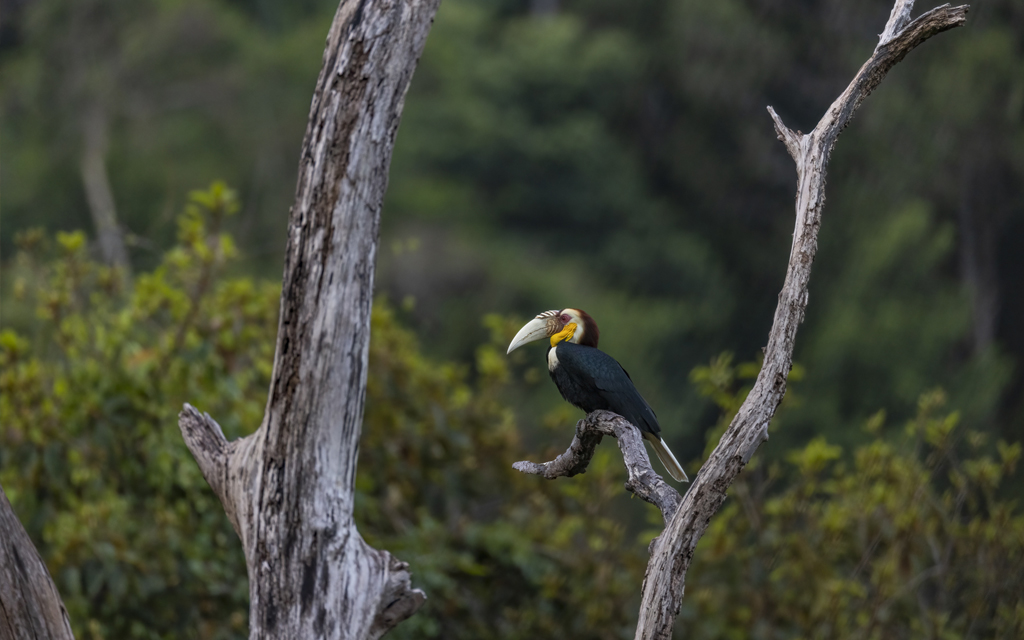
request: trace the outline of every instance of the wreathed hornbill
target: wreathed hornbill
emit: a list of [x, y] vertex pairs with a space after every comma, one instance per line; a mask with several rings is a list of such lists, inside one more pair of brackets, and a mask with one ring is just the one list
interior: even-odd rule
[[551, 341], [547, 356], [549, 374], [565, 400], [588, 413], [598, 410], [607, 410], [618, 414], [640, 429], [643, 436], [649, 441], [669, 474], [678, 481], [687, 483], [688, 479], [681, 466], [660, 436], [660, 428], [655, 413], [636, 389], [628, 374], [616, 360], [598, 349], [599, 330], [594, 319], [583, 310], [568, 308], [541, 313], [523, 327], [517, 334], [508, 348], [509, 353], [527, 343], [547, 338]]

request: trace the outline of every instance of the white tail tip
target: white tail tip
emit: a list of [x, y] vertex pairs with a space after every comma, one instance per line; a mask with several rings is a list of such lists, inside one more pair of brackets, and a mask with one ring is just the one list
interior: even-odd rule
[[651, 443], [659, 459], [671, 477], [679, 482], [689, 482], [687, 475], [678, 461], [662, 439], [656, 435], [650, 434], [644, 434]]

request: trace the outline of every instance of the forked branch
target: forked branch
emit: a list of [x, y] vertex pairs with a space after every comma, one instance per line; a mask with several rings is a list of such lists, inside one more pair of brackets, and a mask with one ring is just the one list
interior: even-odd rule
[[[768, 426], [785, 394], [797, 330], [807, 307], [810, 270], [817, 250], [817, 237], [821, 222], [827, 164], [836, 140], [859, 106], [892, 67], [926, 39], [965, 23], [968, 6], [940, 6], [911, 21], [912, 0], [897, 0], [873, 55], [865, 62], [845, 91], [836, 99], [810, 133], [802, 135], [786, 126], [772, 108], [768, 108], [778, 136], [797, 165], [796, 222], [787, 272], [769, 336], [763, 366], [754, 385], [726, 432], [698, 474], [662, 535], [654, 541], [645, 578], [636, 639], [670, 639], [683, 596], [685, 579], [696, 545], [724, 501], [728, 487], [768, 435]], [[584, 441], [580, 426], [571, 449], [553, 462], [521, 469], [554, 478], [561, 467], [582, 473], [597, 442]], [[582, 432], [605, 433], [597, 426], [583, 425]], [[574, 454], [579, 439], [582, 452]]]
[[968, 6], [941, 6], [908, 23], [912, 1], [898, 0], [877, 49], [810, 133], [797, 137], [771, 109], [776, 129], [796, 163], [797, 175], [796, 222], [786, 278], [780, 295], [761, 370], [753, 387], [723, 437], [695, 479], [675, 516], [654, 545], [645, 578], [636, 639], [670, 639], [684, 592], [685, 578], [695, 547], [725, 499], [727, 489], [767, 435], [768, 426], [784, 396], [793, 355], [796, 333], [806, 311], [810, 271], [817, 248], [817, 235], [820, 228], [827, 164], [835, 141], [861, 103], [896, 63], [929, 37], [965, 23]]

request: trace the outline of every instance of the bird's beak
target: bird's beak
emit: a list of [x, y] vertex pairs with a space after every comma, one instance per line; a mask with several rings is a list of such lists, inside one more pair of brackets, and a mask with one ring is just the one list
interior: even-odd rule
[[507, 353], [508, 354], [525, 344], [545, 338], [549, 337], [558, 331], [552, 332], [553, 324], [560, 324], [557, 320], [558, 310], [551, 312], [546, 312], [533, 319], [521, 328], [510, 344]]

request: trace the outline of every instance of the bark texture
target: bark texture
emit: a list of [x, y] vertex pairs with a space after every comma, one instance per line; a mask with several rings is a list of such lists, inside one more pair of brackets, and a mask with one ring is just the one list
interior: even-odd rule
[[253, 435], [228, 443], [216, 421], [186, 404], [178, 424], [206, 479], [221, 500], [244, 546], [250, 580], [250, 638], [377, 638], [414, 613], [426, 597], [411, 586], [407, 564], [364, 543], [352, 520], [356, 466], [366, 384], [371, 306], [380, 214], [393, 144], [409, 83], [440, 0], [345, 0], [339, 7], [329, 34], [302, 149], [296, 197], [290, 214], [278, 337], [269, 396], [263, 423]]
[[4, 492], [0, 486], [0, 640], [52, 640], [73, 639], [68, 615], [44, 562], [17, 518]]
[[[697, 475], [673, 516], [666, 516], [667, 528], [651, 545], [651, 554], [645, 578], [635, 639], [669, 640], [684, 592], [685, 577], [697, 543], [725, 499], [728, 488], [762, 442], [768, 439], [768, 426], [785, 393], [798, 327], [803, 320], [807, 304], [810, 272], [816, 251], [825, 191], [826, 168], [835, 142], [862, 102], [904, 56], [931, 36], [964, 24], [968, 7], [943, 5], [911, 21], [912, 0], [897, 0], [874, 52], [808, 135], [787, 128], [772, 108], [768, 107], [778, 135], [797, 165], [796, 221], [787, 272], [770, 332], [763, 365], [755, 384], [719, 443]], [[553, 477], [583, 473], [604, 428], [596, 425], [581, 435], [580, 427], [569, 451], [548, 464], [517, 463], [518, 470]], [[635, 465], [648, 465], [640, 473], [651, 471], [645, 454], [641, 463], [637, 456], [627, 463], [632, 480]], [[586, 421], [601, 423], [605, 420], [592, 414]]]
[[835, 142], [862, 102], [902, 57], [931, 36], [965, 23], [968, 6], [941, 5], [910, 22], [911, 1], [898, 0], [873, 55], [865, 62], [845, 91], [833, 103], [812, 131], [801, 136], [784, 125], [773, 109], [769, 108], [777, 133], [797, 165], [796, 223], [787, 271], [765, 353], [764, 364], [753, 387], [727, 431], [695, 479], [675, 516], [654, 545], [645, 580], [636, 638], [666, 640], [670, 638], [684, 591], [686, 573], [698, 541], [725, 499], [727, 489], [763, 441], [767, 440], [769, 424], [785, 393], [798, 325], [803, 321], [808, 299], [808, 286], [825, 197], [826, 168]]
[[568, 450], [553, 461], [540, 464], [526, 461], [517, 462], [512, 466], [520, 472], [542, 476], [548, 479], [573, 476], [585, 472], [603, 436], [615, 437], [622, 453], [628, 476], [625, 488], [639, 497], [661, 509], [664, 520], [668, 523], [677, 511], [681, 498], [676, 490], [653, 471], [640, 431], [623, 417], [609, 411], [594, 411], [577, 423], [575, 436]]

